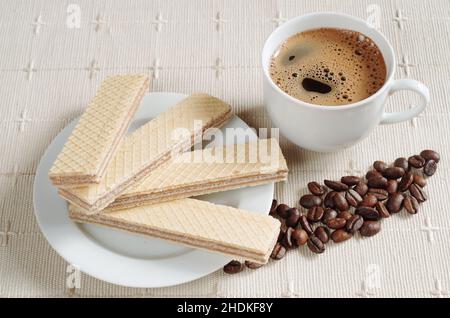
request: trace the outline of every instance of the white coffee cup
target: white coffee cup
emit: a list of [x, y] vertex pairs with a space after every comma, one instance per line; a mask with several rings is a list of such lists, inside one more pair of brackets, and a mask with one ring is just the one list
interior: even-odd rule
[[[393, 80], [396, 64], [393, 48], [383, 35], [363, 20], [345, 14], [323, 12], [325, 13], [313, 13], [297, 17], [286, 22], [272, 32], [266, 41], [262, 53], [262, 62], [264, 82], [264, 104], [270, 116], [275, 127], [279, 128], [281, 133], [291, 141], [301, 147], [310, 150], [324, 152], [334, 151], [353, 145], [364, 138], [379, 124], [389, 124], [403, 122], [419, 115], [425, 108], [429, 102], [429, 90], [425, 85], [415, 80], [407, 79]], [[379, 48], [384, 58], [387, 69], [386, 82], [376, 93], [361, 101], [341, 106], [320, 106], [301, 101], [285, 93], [272, 80], [269, 73], [270, 58], [273, 54], [285, 40], [296, 33], [317, 28], [339, 28], [357, 31], [371, 38]], [[388, 113], [383, 110], [388, 96], [399, 90], [409, 90], [418, 93], [421, 97], [419, 104], [405, 111]]]

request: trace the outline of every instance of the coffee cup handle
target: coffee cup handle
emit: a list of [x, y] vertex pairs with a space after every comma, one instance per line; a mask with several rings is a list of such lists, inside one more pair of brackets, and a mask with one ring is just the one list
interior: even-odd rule
[[407, 110], [399, 112], [395, 112], [391, 113], [385, 112], [383, 114], [380, 123], [383, 124], [390, 124], [397, 123], [409, 120], [417, 116], [425, 109], [429, 102], [430, 98], [429, 89], [422, 83], [418, 81], [410, 79], [400, 79], [394, 81], [391, 85], [389, 95], [401, 90], [407, 90], [415, 92], [419, 94], [421, 98], [419, 104]]

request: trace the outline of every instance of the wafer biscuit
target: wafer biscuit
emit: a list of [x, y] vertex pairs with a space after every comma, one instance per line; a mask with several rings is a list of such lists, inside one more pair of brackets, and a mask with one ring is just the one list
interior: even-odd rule
[[[193, 140], [209, 127], [218, 127], [231, 117], [231, 107], [222, 101], [206, 94], [195, 94], [186, 98], [166, 112], [161, 114], [137, 130], [125, 139], [115, 157], [108, 167], [105, 176], [99, 184], [91, 185], [86, 187], [69, 189], [61, 188], [59, 192], [61, 196], [90, 213], [97, 213], [114, 201], [116, 197], [141, 180], [153, 170], [169, 159], [172, 154], [188, 149], [192, 146]], [[172, 134], [175, 129], [184, 129], [187, 133], [181, 135], [179, 139], [174, 139]]]
[[240, 144], [222, 147], [210, 148], [183, 153], [180, 157], [163, 164], [148, 175], [142, 183], [127, 190], [105, 209], [109, 211], [128, 208], [195, 196], [216, 192], [286, 180], [288, 171], [287, 165], [277, 141], [273, 139], [260, 139], [244, 144]]
[[143, 234], [184, 244], [188, 246], [222, 253], [239, 258], [260, 263], [266, 263], [277, 240], [280, 228], [280, 222], [271, 216], [259, 214], [194, 199], [183, 199], [163, 203], [138, 207], [125, 210], [88, 215], [77, 207], [71, 206], [68, 211], [71, 219], [78, 221], [98, 224], [135, 233]]
[[143, 75], [120, 75], [107, 77], [102, 83], [99, 89], [85, 111], [49, 172], [49, 177], [54, 185], [68, 187], [99, 183], [104, 174], [108, 164], [114, 156], [124, 135], [127, 130], [144, 94], [148, 90], [149, 82], [148, 77]]

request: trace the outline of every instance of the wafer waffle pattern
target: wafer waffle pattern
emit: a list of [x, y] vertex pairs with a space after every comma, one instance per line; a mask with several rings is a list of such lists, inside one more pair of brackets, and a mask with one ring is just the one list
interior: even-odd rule
[[50, 171], [49, 176], [54, 184], [68, 186], [99, 182], [109, 162], [117, 150], [122, 137], [126, 132], [133, 116], [137, 109], [145, 91], [148, 90], [149, 80], [146, 75], [120, 75], [108, 77], [104, 80], [95, 96], [92, 100], [69, 138]]
[[105, 225], [137, 233], [149, 235], [185, 244], [189, 246], [210, 250], [261, 263], [266, 263], [279, 234], [280, 222], [271, 216], [258, 214], [194, 199], [182, 199], [165, 203], [150, 205], [124, 210], [93, 215], [88, 215], [81, 210], [72, 206], [70, 208], [70, 217], [75, 220]]

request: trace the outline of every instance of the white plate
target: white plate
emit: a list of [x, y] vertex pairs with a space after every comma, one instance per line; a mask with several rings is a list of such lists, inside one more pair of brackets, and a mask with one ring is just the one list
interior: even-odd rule
[[[50, 168], [79, 119], [75, 119], [51, 142], [38, 166], [35, 179], [33, 196], [34, 208], [38, 223], [44, 235], [54, 250], [68, 262], [87, 274], [110, 283], [133, 287], [159, 287], [175, 285], [194, 280], [209, 274], [221, 268], [230, 261], [230, 257], [205, 251], [190, 248], [169, 242], [94, 225], [75, 223], [68, 218], [67, 203], [57, 195], [56, 189], [50, 182], [47, 175]], [[274, 183], [265, 185], [234, 190], [202, 196], [201, 199], [261, 213], [268, 213], [273, 195]], [[130, 130], [134, 130], [185, 97], [186, 95], [174, 93], [151, 93], [145, 96], [132, 124]], [[248, 126], [235, 115], [223, 128], [248, 128]], [[245, 136], [241, 131], [237, 143], [245, 142]], [[256, 139], [254, 132], [250, 139]], [[215, 144], [220, 144], [219, 139]]]

